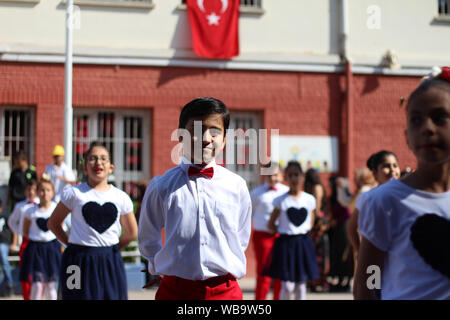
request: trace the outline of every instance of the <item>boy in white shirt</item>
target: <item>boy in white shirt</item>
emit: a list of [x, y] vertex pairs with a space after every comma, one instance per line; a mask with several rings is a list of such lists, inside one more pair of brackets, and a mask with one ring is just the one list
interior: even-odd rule
[[[265, 300], [270, 289], [272, 281], [271, 277], [263, 275], [264, 268], [268, 262], [275, 240], [279, 236], [268, 229], [267, 225], [274, 207], [273, 200], [279, 196], [289, 191], [289, 187], [281, 183], [282, 179], [282, 175], [278, 163], [271, 162], [264, 168], [273, 168], [272, 174], [262, 176], [265, 182], [254, 189], [250, 192], [252, 203], [252, 215], [253, 229], [252, 236], [253, 246], [255, 251], [257, 274], [255, 293], [255, 300]], [[281, 285], [281, 281], [274, 278], [273, 287], [273, 300], [279, 300]]]
[[[180, 140], [183, 144], [183, 155], [181, 163], [168, 171], [162, 176], [157, 176], [149, 183], [143, 200], [139, 223], [138, 241], [141, 253], [149, 262], [148, 270], [151, 274], [163, 276], [155, 298], [159, 300], [177, 300], [184, 299], [207, 300], [242, 300], [242, 292], [236, 279], [243, 277], [246, 272], [246, 259], [245, 254], [251, 231], [251, 200], [245, 180], [227, 169], [216, 164], [215, 158], [225, 147], [225, 133], [229, 123], [229, 111], [222, 101], [212, 98], [197, 98], [190, 102], [182, 109], [179, 120]], [[161, 228], [165, 228], [165, 243], [162, 248]]]
[[54, 186], [55, 190], [55, 195], [53, 200], [57, 203], [60, 201], [61, 195], [64, 188], [68, 185], [70, 185], [76, 182], [76, 179], [71, 168], [68, 167], [63, 160], [64, 160], [65, 150], [61, 145], [55, 145], [52, 151], [52, 155], [55, 163], [46, 166], [45, 172], [49, 177]]

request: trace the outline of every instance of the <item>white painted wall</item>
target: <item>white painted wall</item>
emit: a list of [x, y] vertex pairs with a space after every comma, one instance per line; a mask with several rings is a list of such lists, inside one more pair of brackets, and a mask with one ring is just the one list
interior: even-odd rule
[[[396, 51], [402, 66], [423, 67], [438, 64], [450, 64], [450, 23], [437, 23], [433, 20], [437, 13], [437, 0], [348, 0], [349, 34], [349, 50], [352, 61], [357, 64], [375, 66], [379, 64], [384, 53], [389, 49]], [[337, 64], [339, 51], [340, 0], [263, 0], [264, 15], [242, 13], [239, 21], [241, 55], [234, 60], [271, 62], [331, 64]], [[74, 31], [74, 53], [80, 55], [163, 58], [196, 58], [191, 49], [191, 37], [186, 10], [179, 9], [180, 0], [154, 0], [155, 8], [149, 9], [80, 6], [80, 29]], [[36, 4], [0, 1], [0, 51], [23, 53], [56, 54], [61, 55], [64, 51], [65, 4], [60, 0], [41, 0]], [[370, 5], [377, 5], [380, 11], [380, 29], [371, 29], [366, 26], [371, 16], [365, 11]]]
[[[379, 63], [384, 53], [390, 48], [397, 53], [400, 65], [418, 66], [434, 62], [441, 65], [450, 63], [450, 22], [440, 22], [435, 19], [438, 12], [438, 0], [433, 0], [348, 0], [351, 11], [349, 15], [350, 34], [349, 39], [349, 49], [354, 62], [364, 64], [374, 64]], [[379, 28], [373, 28], [373, 15], [367, 14], [367, 8], [374, 4], [378, 7], [380, 20]]]

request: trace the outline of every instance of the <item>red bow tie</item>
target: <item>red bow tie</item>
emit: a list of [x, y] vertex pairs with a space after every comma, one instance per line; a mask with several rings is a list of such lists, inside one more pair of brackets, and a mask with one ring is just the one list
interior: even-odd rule
[[271, 186], [271, 188], [270, 186], [268, 190], [278, 191], [276, 190], [278, 190], [277, 187], [273, 186]]
[[29, 204], [36, 204], [34, 201], [30, 200], [26, 203]]
[[188, 170], [188, 174], [189, 176], [198, 175], [202, 175], [206, 177], [211, 178], [213, 177], [214, 171], [213, 167], [206, 168], [202, 169], [192, 166], [190, 166]]

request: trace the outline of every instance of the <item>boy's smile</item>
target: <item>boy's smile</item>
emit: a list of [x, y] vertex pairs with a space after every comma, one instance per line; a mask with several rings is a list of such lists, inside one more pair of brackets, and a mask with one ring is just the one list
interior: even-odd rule
[[221, 114], [212, 114], [199, 118], [192, 118], [188, 120], [185, 128], [190, 134], [190, 141], [185, 141], [184, 148], [184, 154], [192, 163], [205, 166], [213, 160], [223, 149], [225, 145], [225, 140], [223, 120]]

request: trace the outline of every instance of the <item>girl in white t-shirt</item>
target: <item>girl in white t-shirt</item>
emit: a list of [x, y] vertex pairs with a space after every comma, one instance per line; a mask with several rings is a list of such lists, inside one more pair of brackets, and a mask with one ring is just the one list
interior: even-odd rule
[[40, 300], [44, 294], [47, 300], [57, 300], [57, 283], [60, 271], [61, 259], [61, 246], [54, 233], [49, 230], [47, 226], [47, 221], [57, 204], [52, 201], [54, 194], [53, 184], [47, 180], [41, 180], [37, 187], [37, 192], [39, 199], [39, 204], [31, 206], [24, 214], [23, 225], [23, 237], [30, 239], [23, 254], [20, 272], [20, 280], [23, 282], [31, 282], [30, 300]]
[[[371, 155], [366, 163], [367, 167], [372, 173], [378, 185], [381, 185], [389, 181], [393, 178], [396, 179], [400, 178], [400, 174], [401, 174], [397, 156], [392, 151], [382, 150]], [[364, 200], [365, 193], [371, 189], [360, 192], [355, 201], [355, 206], [346, 228], [347, 229], [348, 237], [353, 249], [354, 256], [356, 262], [360, 243], [360, 237], [357, 225], [359, 214], [359, 210]]]
[[278, 232], [280, 236], [275, 241], [272, 251], [272, 259], [268, 273], [271, 277], [282, 281], [282, 287], [280, 295], [280, 300], [289, 300], [293, 292], [296, 300], [306, 300], [306, 281], [319, 278], [319, 273], [314, 243], [308, 233], [310, 231], [313, 224], [314, 211], [316, 207], [316, 201], [314, 196], [301, 190], [303, 182], [303, 173], [300, 164], [296, 161], [289, 161], [285, 170], [285, 180], [290, 188], [288, 192], [274, 199], [273, 204], [274, 208], [267, 226], [273, 233]]
[[374, 289], [381, 289], [381, 299], [450, 299], [450, 258], [448, 246], [448, 227], [450, 220], [450, 68], [445, 67], [438, 75], [425, 80], [412, 93], [408, 100], [406, 109], [407, 117], [406, 139], [409, 147], [417, 159], [417, 170], [399, 180], [392, 180], [366, 193], [365, 198], [360, 209], [358, 224], [362, 238], [359, 252], [354, 289], [354, 299], [375, 299]]
[[[122, 300], [127, 299], [127, 288], [125, 270], [120, 250], [137, 237], [137, 225], [133, 210], [133, 204], [128, 194], [107, 183], [108, 175], [112, 173], [114, 168], [110, 161], [110, 153], [101, 143], [93, 142], [86, 154], [84, 170], [87, 177], [87, 182], [82, 184], [65, 188], [60, 201], [49, 221], [49, 228], [55, 233], [59, 240], [67, 246], [63, 256], [60, 286], [63, 300]], [[69, 236], [64, 232], [60, 225], [71, 211], [71, 231]]]
[[[13, 211], [8, 219], [8, 224], [10, 228], [13, 232], [13, 238], [11, 246], [16, 249], [19, 245], [19, 268], [22, 264], [23, 254], [30, 239], [23, 237], [23, 223], [25, 216], [25, 212], [31, 207], [39, 203], [39, 199], [37, 196], [37, 190], [38, 180], [32, 179], [27, 182], [25, 189], [26, 200], [16, 203]], [[25, 300], [30, 300], [31, 283], [27, 281], [21, 282], [22, 295]]]

